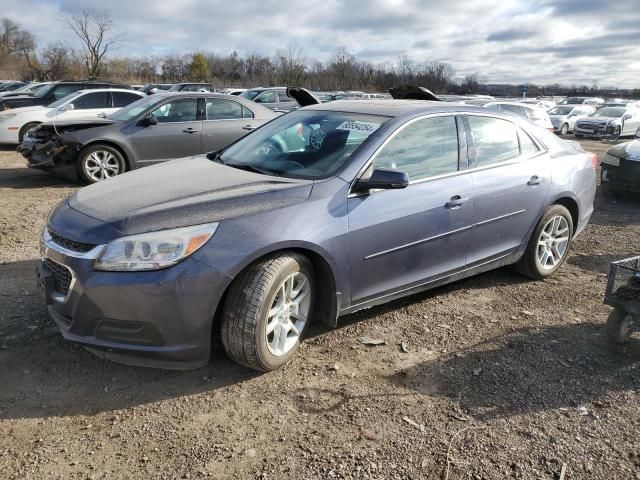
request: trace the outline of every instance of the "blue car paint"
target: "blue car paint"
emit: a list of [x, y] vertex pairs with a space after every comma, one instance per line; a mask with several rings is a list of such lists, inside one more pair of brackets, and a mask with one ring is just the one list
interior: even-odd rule
[[[134, 364], [178, 368], [192, 368], [206, 364], [209, 359], [214, 315], [219, 309], [228, 285], [244, 268], [263, 256], [282, 250], [295, 250], [316, 256], [329, 267], [335, 299], [329, 310], [334, 318], [407, 294], [515, 262], [522, 255], [532, 231], [547, 206], [560, 200], [574, 203], [579, 214], [575, 233], [582, 231], [591, 214], [595, 187], [595, 173], [588, 157], [580, 153], [556, 156], [546, 152], [531, 160], [475, 171], [463, 137], [461, 141], [461, 170], [452, 176], [412, 183], [406, 189], [377, 191], [364, 196], [350, 191], [355, 179], [390, 134], [410, 119], [434, 112], [432, 107], [399, 115], [386, 123], [355, 152], [346, 166], [331, 178], [313, 181], [268, 177], [215, 164], [204, 157], [194, 157], [144, 169], [83, 189], [52, 212], [47, 227], [72, 240], [102, 245], [119, 236], [174, 227], [219, 221], [219, 228], [209, 242], [188, 259], [169, 269], [151, 272], [94, 272], [92, 259], [83, 259], [43, 246], [43, 253], [76, 272], [75, 286], [66, 305], [54, 304], [49, 308], [66, 338], [97, 348], [113, 350], [112, 358]], [[154, 324], [163, 342], [154, 346], [97, 339], [96, 327], [107, 318], [122, 322], [141, 320]], [[491, 116], [509, 119], [536, 135], [533, 126], [511, 116], [492, 111]], [[446, 111], [453, 114], [486, 114], [484, 110], [458, 107]], [[462, 198], [461, 204], [448, 209], [444, 205], [456, 196]], [[535, 175], [541, 179], [535, 186], [526, 183]]]

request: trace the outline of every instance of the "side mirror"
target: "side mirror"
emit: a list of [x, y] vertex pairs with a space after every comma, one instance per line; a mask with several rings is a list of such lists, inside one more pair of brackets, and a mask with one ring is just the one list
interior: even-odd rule
[[627, 120], [632, 118], [632, 114], [628, 113], [626, 114], [624, 114], [622, 118], [623, 120]]
[[638, 138], [640, 138], [640, 128], [638, 128], [635, 133], [635, 137]]
[[61, 107], [59, 110], [64, 112], [69, 111], [73, 111], [75, 108], [74, 104], [72, 102]]
[[138, 122], [138, 125], [146, 127], [159, 124], [158, 123], [158, 121], [156, 117], [150, 114], [145, 116]]
[[376, 189], [401, 189], [406, 188], [409, 184], [409, 177], [407, 173], [396, 170], [379, 168], [374, 170], [369, 179], [362, 179], [357, 182], [354, 189], [359, 192], [364, 192]]

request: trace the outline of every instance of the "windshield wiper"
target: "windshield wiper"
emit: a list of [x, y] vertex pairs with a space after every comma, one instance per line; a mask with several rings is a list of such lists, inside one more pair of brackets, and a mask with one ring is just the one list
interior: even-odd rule
[[220, 162], [224, 165], [242, 170], [260, 174], [274, 176], [278, 176], [277, 173], [248, 164], [234, 163], [222, 163], [220, 158]]

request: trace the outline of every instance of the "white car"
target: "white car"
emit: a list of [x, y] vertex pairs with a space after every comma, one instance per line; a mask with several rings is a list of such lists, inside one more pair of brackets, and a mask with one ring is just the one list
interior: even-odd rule
[[559, 133], [565, 136], [568, 132], [572, 132], [578, 119], [578, 118], [589, 115], [597, 109], [594, 106], [585, 104], [569, 104], [565, 105], [558, 105], [554, 107], [547, 112], [551, 120], [555, 133]]
[[91, 118], [97, 116], [107, 116], [125, 106], [146, 96], [143, 92], [123, 89], [91, 89], [77, 91], [47, 106], [33, 106], [17, 108], [0, 112], [0, 143], [13, 144], [20, 144], [26, 133], [41, 123], [62, 120], [74, 120], [82, 118]]
[[515, 113], [529, 119], [538, 125], [550, 131], [554, 130], [550, 119], [545, 109], [537, 106], [519, 103], [517, 102], [505, 102], [495, 101], [484, 104], [485, 107], [495, 109], [501, 111], [505, 111]]

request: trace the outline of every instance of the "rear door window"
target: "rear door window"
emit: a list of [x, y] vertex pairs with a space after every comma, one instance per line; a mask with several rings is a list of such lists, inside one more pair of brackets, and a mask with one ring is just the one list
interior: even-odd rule
[[475, 155], [476, 167], [483, 167], [517, 158], [520, 154], [520, 147], [515, 125], [507, 120], [499, 119], [491, 117], [469, 116], [468, 119], [470, 127], [470, 131], [475, 149]]
[[246, 118], [244, 114], [242, 105], [236, 102], [213, 98], [206, 98], [206, 106], [207, 120], [216, 120], [237, 119]]
[[124, 92], [112, 92], [113, 108], [121, 108], [142, 98], [138, 95], [132, 93]]
[[254, 100], [254, 102], [259, 103], [277, 103], [277, 96], [275, 91], [266, 91], [257, 96]]
[[53, 94], [54, 98], [57, 100], [67, 96], [68, 95], [82, 89], [82, 85], [78, 84], [67, 84], [65, 85], [60, 85], [55, 88]]

